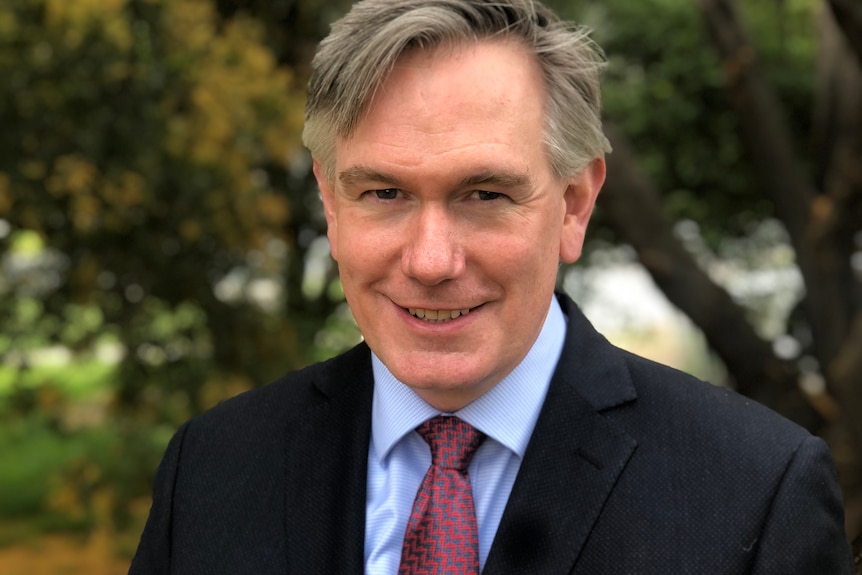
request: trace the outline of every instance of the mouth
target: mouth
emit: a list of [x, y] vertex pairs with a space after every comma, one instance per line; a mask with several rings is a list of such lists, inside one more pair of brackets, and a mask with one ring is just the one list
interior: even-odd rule
[[420, 308], [404, 308], [409, 314], [423, 321], [434, 323], [441, 323], [451, 321], [460, 317], [468, 314], [475, 308], [471, 308], [448, 310], [436, 310]]

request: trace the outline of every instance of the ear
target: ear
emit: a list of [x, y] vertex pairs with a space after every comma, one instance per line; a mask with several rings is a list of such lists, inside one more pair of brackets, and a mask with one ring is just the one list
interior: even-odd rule
[[606, 170], [604, 157], [599, 157], [590, 162], [579, 174], [570, 179], [564, 194], [565, 202], [565, 212], [560, 243], [560, 259], [566, 263], [573, 263], [579, 259], [581, 255], [587, 226], [601, 188], [604, 182]]
[[325, 218], [327, 223], [327, 235], [330, 245], [330, 252], [334, 260], [337, 260], [337, 219], [336, 215], [333, 182], [326, 177], [324, 168], [317, 159], [313, 159], [313, 172], [319, 188], [323, 205]]

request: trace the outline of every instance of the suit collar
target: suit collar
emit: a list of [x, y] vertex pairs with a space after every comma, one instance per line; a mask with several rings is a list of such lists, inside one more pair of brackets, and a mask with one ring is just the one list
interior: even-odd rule
[[602, 414], [612, 409], [627, 404], [637, 397], [622, 356], [596, 332], [568, 297], [560, 295], [560, 302], [569, 319], [566, 342], [547, 397], [499, 527], [483, 574], [528, 573], [537, 575], [570, 572], [600, 512], [636, 447], [636, 441]]
[[563, 351], [555, 375], [566, 373], [575, 376], [568, 379], [568, 385], [597, 411], [602, 411], [636, 400], [637, 394], [621, 351], [613, 346], [593, 327], [570, 297], [564, 294], [556, 294], [568, 319], [568, 327]]
[[364, 568], [364, 541], [368, 443], [371, 429], [371, 404], [373, 381], [369, 350], [364, 343], [345, 354], [322, 364], [312, 377], [314, 387], [319, 394], [304, 413], [287, 422], [285, 460], [285, 526], [288, 573], [362, 573]]

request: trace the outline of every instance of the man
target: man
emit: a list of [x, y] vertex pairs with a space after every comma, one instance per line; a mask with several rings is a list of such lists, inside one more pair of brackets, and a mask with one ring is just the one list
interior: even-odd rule
[[304, 138], [311, 152], [344, 292], [366, 342], [343, 355], [231, 400], [184, 425], [173, 438], [157, 475], [153, 507], [131, 573], [248, 573], [725, 574], [851, 574], [839, 488], [825, 443], [745, 398], [614, 348], [595, 332], [568, 297], [553, 294], [558, 264], [578, 260], [590, 215], [605, 174], [598, 80], [601, 57], [582, 31], [562, 24], [547, 8], [528, 0], [365, 0], [335, 25], [314, 59]]

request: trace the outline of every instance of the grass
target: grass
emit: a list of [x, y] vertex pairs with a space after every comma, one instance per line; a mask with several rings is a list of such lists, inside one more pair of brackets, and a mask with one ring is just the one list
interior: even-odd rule
[[11, 366], [0, 366], [0, 549], [4, 550], [31, 544], [50, 534], [80, 536], [100, 532], [116, 533], [119, 537], [139, 522], [141, 501], [148, 501], [151, 477], [172, 431], [169, 427], [150, 427], [144, 422], [121, 419], [111, 413], [109, 405], [115, 388], [116, 368], [114, 364], [89, 359], [72, 361], [64, 365], [38, 365], [23, 371]]
[[7, 518], [31, 515], [39, 511], [50, 488], [51, 478], [58, 475], [68, 461], [81, 451], [80, 441], [76, 438], [71, 440], [59, 437], [34, 418], [7, 423], [0, 431], [0, 495], [0, 516]]
[[49, 387], [59, 390], [68, 400], [80, 400], [91, 396], [95, 393], [109, 391], [116, 375], [116, 365], [94, 360], [85, 360], [59, 365], [39, 365], [23, 370], [15, 366], [0, 365], [0, 403], [21, 389], [32, 390]]

